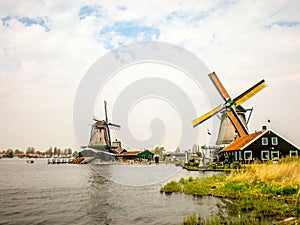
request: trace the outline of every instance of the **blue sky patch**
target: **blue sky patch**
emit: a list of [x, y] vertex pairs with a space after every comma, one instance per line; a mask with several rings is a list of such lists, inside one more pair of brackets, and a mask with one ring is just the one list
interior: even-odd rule
[[45, 17], [30, 18], [30, 17], [11, 16], [7, 16], [3, 18], [1, 18], [2, 24], [4, 26], [9, 27], [9, 22], [11, 19], [15, 19], [22, 23], [24, 26], [39, 25], [44, 28], [45, 28], [46, 32], [48, 32], [50, 30], [47, 24], [47, 18]]
[[267, 25], [264, 27], [268, 29], [272, 28], [272, 26], [276, 25], [282, 27], [294, 27], [300, 25], [300, 22], [296, 21], [279, 21], [275, 22], [271, 23], [273, 24]]
[[97, 5], [86, 5], [88, 6], [84, 6], [80, 8], [78, 15], [80, 19], [81, 20], [85, 19], [85, 18], [90, 16], [99, 17], [102, 15], [102, 10], [101, 6]]
[[166, 18], [167, 21], [172, 21], [177, 19], [184, 22], [195, 23], [206, 18], [211, 14], [212, 10], [210, 9], [206, 11], [201, 11], [196, 13], [185, 11], [174, 11], [167, 15]]
[[180, 10], [174, 11], [167, 15], [166, 18], [167, 21], [172, 21], [175, 19], [177, 19], [186, 22], [195, 23], [202, 20], [206, 19], [208, 17], [213, 13], [222, 10], [220, 11], [224, 11], [225, 9], [230, 7], [237, 3], [237, 0], [223, 0], [225, 1], [221, 1], [212, 7], [205, 10], [196, 12], [194, 11], [184, 11]]
[[[118, 36], [127, 38], [132, 39], [136, 41], [148, 41], [157, 40], [159, 37], [160, 33], [159, 29], [152, 27], [137, 24], [137, 22], [133, 21], [135, 22], [117, 22], [115, 23], [111, 26], [104, 27], [100, 32], [101, 37], [104, 37], [104, 44], [106, 49], [112, 49], [116, 47], [111, 44], [112, 41], [115, 36]], [[120, 40], [118, 44], [121, 45], [125, 44], [123, 40]]]
[[117, 8], [122, 11], [126, 11], [126, 6], [123, 5], [119, 5]]

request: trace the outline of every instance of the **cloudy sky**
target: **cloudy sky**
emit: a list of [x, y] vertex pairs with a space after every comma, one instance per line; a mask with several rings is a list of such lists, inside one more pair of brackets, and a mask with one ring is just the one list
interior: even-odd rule
[[[259, 130], [262, 125], [266, 125], [267, 118], [271, 120], [270, 127], [300, 147], [300, 128], [298, 120], [300, 113], [299, 101], [300, 97], [300, 5], [297, 0], [283, 1], [217, 1], [77, 1], [37, 1], [0, 1], [0, 123], [1, 127], [0, 138], [0, 150], [11, 148], [26, 148], [30, 146], [43, 150], [51, 146], [78, 148], [73, 129], [73, 106], [77, 88], [88, 69], [101, 57], [112, 50], [124, 45], [138, 42], [159, 41], [170, 43], [184, 48], [198, 56], [211, 71], [216, 71], [229, 93], [234, 97], [264, 78], [269, 86], [242, 106], [247, 108], [254, 107], [249, 127], [251, 131]], [[175, 149], [177, 136], [174, 130], [159, 144]], [[138, 123], [130, 125], [133, 133], [143, 125], [144, 117], [139, 113]], [[162, 114], [167, 117], [170, 110], [167, 106]], [[196, 110], [201, 114], [206, 112], [207, 108]], [[108, 102], [115, 101], [104, 94]], [[205, 139], [199, 139], [199, 144], [205, 144]], [[136, 109], [144, 107], [145, 102]], [[209, 125], [203, 125], [205, 131]], [[189, 122], [195, 118], [188, 118]], [[158, 65], [157, 70], [162, 69]], [[101, 111], [95, 113], [101, 115]]]

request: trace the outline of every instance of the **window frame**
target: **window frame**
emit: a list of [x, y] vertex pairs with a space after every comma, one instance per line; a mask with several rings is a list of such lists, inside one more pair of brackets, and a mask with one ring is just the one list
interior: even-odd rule
[[261, 141], [262, 139], [262, 145], [268, 145], [268, 138], [266, 137], [262, 137]]
[[276, 137], [272, 137], [271, 140], [272, 145], [278, 145], [278, 138]]
[[[290, 150], [289, 153], [290, 157], [298, 157], [298, 150]], [[292, 153], [297, 153], [294, 155], [292, 155]]]
[[[272, 151], [271, 152], [271, 159], [274, 160], [279, 160], [280, 154], [279, 156], [279, 151], [278, 150], [274, 150]], [[275, 153], [277, 154], [277, 157], [273, 157], [274, 152]]]
[[[244, 159], [245, 161], [249, 161], [253, 160], [253, 155], [252, 150], [248, 150], [244, 151]], [[249, 153], [251, 154], [250, 158], [246, 158], [246, 154]]]
[[[266, 161], [270, 160], [270, 152], [267, 150], [262, 150], [261, 153], [261, 159], [262, 161]], [[265, 152], [266, 154], [267, 152], [267, 158], [265, 158], [263, 157]]]

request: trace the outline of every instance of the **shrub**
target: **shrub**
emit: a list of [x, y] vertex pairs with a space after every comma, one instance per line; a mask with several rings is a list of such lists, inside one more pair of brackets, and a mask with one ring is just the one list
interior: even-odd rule
[[182, 190], [182, 188], [180, 184], [175, 181], [172, 181], [168, 183], [163, 187], [162, 186], [161, 191], [163, 191], [167, 193], [177, 192], [181, 192]]
[[297, 194], [298, 190], [297, 188], [293, 187], [282, 187], [281, 190], [281, 194], [284, 195], [290, 195]]
[[234, 169], [240, 169], [241, 167], [241, 166], [239, 161], [235, 161], [231, 164], [231, 168]]
[[180, 177], [179, 183], [181, 184], [185, 184], [186, 182], [186, 180], [182, 177], [181, 179]]

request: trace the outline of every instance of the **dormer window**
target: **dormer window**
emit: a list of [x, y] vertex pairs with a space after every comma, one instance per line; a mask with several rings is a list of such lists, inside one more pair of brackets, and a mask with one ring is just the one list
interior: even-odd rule
[[272, 137], [271, 139], [272, 145], [277, 145], [278, 143], [278, 138], [276, 137]]
[[262, 145], [268, 145], [268, 138], [267, 137], [263, 137], [262, 140]]

